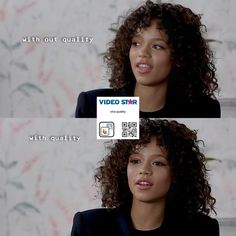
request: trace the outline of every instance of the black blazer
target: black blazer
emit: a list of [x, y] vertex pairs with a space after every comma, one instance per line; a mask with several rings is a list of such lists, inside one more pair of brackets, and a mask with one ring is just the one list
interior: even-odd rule
[[[104, 209], [94, 209], [76, 213], [74, 217], [72, 229], [71, 236], [132, 236], [132, 225], [131, 220], [129, 214], [125, 210], [119, 209], [112, 209], [110, 210], [102, 208]], [[172, 236], [170, 235], [179, 236], [177, 235], [186, 236], [219, 236], [219, 225], [217, 220], [210, 217], [201, 213], [197, 213], [191, 220], [180, 217], [173, 217], [172, 216], [173, 220], [169, 219], [165, 218], [159, 232], [161, 236]]]
[[[187, 99], [181, 99], [181, 102], [171, 98], [167, 99], [166, 104], [163, 109], [155, 112], [144, 112], [140, 111], [140, 118], [218, 118], [221, 116], [220, 105], [218, 101], [209, 97], [203, 96], [196, 101], [190, 103]], [[76, 118], [96, 118], [96, 98], [99, 96], [103, 97], [118, 96], [134, 96], [132, 91], [123, 88], [118, 90], [108, 89], [98, 89], [85, 92], [82, 92], [79, 94], [76, 108], [75, 115]]]

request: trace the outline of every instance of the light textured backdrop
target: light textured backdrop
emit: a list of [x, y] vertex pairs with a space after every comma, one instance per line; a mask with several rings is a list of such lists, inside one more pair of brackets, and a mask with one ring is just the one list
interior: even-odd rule
[[[109, 141], [96, 140], [96, 119], [91, 119], [1, 119], [0, 125], [0, 236], [64, 236], [70, 234], [74, 212], [101, 206], [98, 190], [94, 183], [93, 175], [98, 163], [107, 153]], [[216, 206], [219, 218], [236, 218], [236, 160], [235, 156], [236, 150], [235, 142], [236, 138], [235, 119], [180, 119], [180, 123], [185, 123], [188, 127], [198, 130], [199, 138], [205, 141], [204, 153], [209, 157], [213, 157], [219, 160], [210, 162], [208, 166], [211, 170], [209, 180], [212, 186], [213, 194], [217, 200]], [[49, 141], [50, 136], [65, 136], [70, 137], [74, 135], [81, 137], [79, 141]], [[30, 141], [30, 135], [43, 135], [48, 139], [45, 141]]]
[[[91, 0], [50, 0], [46, 1], [32, 0], [0, 0], [0, 117], [73, 117], [76, 103], [77, 96], [81, 91], [108, 86], [105, 66], [100, 55], [106, 50], [108, 42], [113, 38], [114, 34], [108, 30], [113, 22], [117, 22], [118, 16], [125, 13], [131, 8], [135, 8], [142, 1], [132, 0], [103, 0], [99, 1]], [[235, 11], [236, 5], [235, 0], [212, 0], [208, 1], [178, 0], [169, 2], [179, 3], [191, 8], [194, 12], [203, 14], [202, 22], [208, 26], [207, 38], [219, 40], [210, 44], [215, 52], [218, 78], [221, 89], [220, 98], [223, 105], [223, 116], [236, 116], [235, 108], [236, 76], [235, 56], [236, 52], [236, 27], [234, 23], [236, 19]], [[23, 43], [22, 38], [26, 36], [51, 37], [57, 37], [58, 42], [50, 43]], [[88, 36], [93, 37], [92, 43], [63, 43], [59, 40], [64, 36]]]

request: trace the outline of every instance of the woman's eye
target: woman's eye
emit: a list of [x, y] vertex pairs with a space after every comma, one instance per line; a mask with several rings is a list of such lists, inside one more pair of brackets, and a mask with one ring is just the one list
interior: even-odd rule
[[136, 159], [131, 159], [129, 162], [133, 164], [139, 164], [140, 162], [140, 160]]
[[162, 162], [158, 161], [153, 162], [153, 165], [158, 166], [165, 166], [166, 164]]
[[164, 47], [160, 45], [156, 44], [152, 46], [156, 49], [164, 49]]

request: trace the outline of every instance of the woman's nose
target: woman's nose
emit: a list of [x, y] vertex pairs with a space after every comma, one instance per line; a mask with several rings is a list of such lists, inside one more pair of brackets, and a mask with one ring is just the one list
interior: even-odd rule
[[140, 48], [138, 56], [141, 57], [150, 57], [150, 54], [149, 49], [147, 45], [144, 45]]
[[144, 165], [140, 168], [139, 173], [141, 175], [150, 175], [151, 174], [151, 170], [150, 167], [146, 166], [148, 165]]

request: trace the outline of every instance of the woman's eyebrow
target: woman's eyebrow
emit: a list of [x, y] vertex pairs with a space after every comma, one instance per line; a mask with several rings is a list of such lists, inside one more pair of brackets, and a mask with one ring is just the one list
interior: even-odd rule
[[157, 156], [163, 159], [167, 160], [167, 156], [165, 155], [159, 155]]
[[167, 159], [167, 156], [164, 154], [152, 154], [151, 156], [155, 158], [160, 158]]
[[166, 42], [163, 38], [153, 37], [152, 39], [154, 40], [161, 41], [165, 42], [166, 44]]

